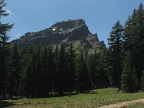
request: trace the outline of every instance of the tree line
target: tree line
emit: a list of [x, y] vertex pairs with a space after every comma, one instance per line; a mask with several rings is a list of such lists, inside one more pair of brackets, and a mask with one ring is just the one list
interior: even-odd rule
[[[69, 48], [66, 48], [64, 44], [54, 47], [50, 45], [48, 46], [38, 47], [31, 45], [25, 47], [19, 50], [16, 41], [13, 47], [9, 47], [8, 38], [7, 32], [13, 27], [13, 24], [4, 24], [0, 22], [0, 98], [18, 96], [31, 98], [34, 97], [41, 97], [60, 96], [73, 93], [73, 92], [80, 93], [84, 93], [88, 92], [93, 89], [99, 88], [110, 87], [116, 87], [126, 92], [135, 92], [144, 88], [144, 77], [143, 79], [144, 72], [144, 24], [144, 11], [143, 6], [144, 5], [140, 4], [139, 8], [134, 10], [132, 14], [128, 18], [128, 19], [123, 27], [118, 20], [112, 28], [108, 40], [108, 48], [101, 49], [99, 53], [96, 53], [87, 55], [82, 51], [78, 54], [74, 48], [72, 43]], [[3, 0], [0, 3], [0, 18], [8, 15], [4, 9], [6, 5]]]
[[72, 43], [68, 49], [67, 50], [64, 44], [61, 44], [61, 46], [55, 48], [51, 45], [43, 47], [38, 47], [31, 45], [24, 48], [20, 50], [18, 50], [17, 43], [14, 44], [13, 48], [8, 49], [7, 65], [6, 70], [6, 74], [5, 89], [4, 93], [10, 97], [16, 96], [29, 97], [27, 98], [37, 97], [41, 97], [60, 96], [70, 94], [74, 92], [77, 93], [86, 93], [95, 88], [107, 87], [109, 85], [108, 80], [108, 79], [104, 70], [101, 66], [97, 66], [97, 64], [101, 64], [102, 60], [99, 60], [98, 54], [92, 54], [86, 57], [85, 56], [82, 52], [80, 54], [76, 54], [74, 47], [73, 49], [73, 45]]
[[142, 3], [141, 3], [138, 9], [134, 9], [132, 15], [131, 14], [123, 27], [120, 23], [120, 21], [117, 21], [112, 28], [112, 30], [110, 33], [110, 37], [108, 38], [108, 42], [109, 46], [107, 55], [108, 57], [109, 71], [108, 72], [110, 76], [110, 82], [112, 86], [117, 87], [122, 90], [128, 92], [134, 92], [140, 90], [144, 88], [144, 77], [143, 79], [144, 71], [144, 11]]

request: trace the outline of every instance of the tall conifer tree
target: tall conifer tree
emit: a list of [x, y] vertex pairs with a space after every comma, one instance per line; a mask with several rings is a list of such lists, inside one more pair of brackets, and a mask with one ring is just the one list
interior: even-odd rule
[[77, 78], [78, 76], [77, 85], [77, 91], [80, 92], [84, 93], [89, 91], [90, 89], [91, 91], [91, 87], [90, 74], [88, 70], [87, 64], [85, 60], [82, 52], [81, 52], [78, 58], [77, 67], [77, 76], [78, 74]]
[[[7, 87], [5, 87], [6, 83], [5, 85], [7, 75], [6, 71], [7, 73], [6, 66], [7, 62], [6, 59], [7, 55], [6, 57], [7, 53], [6, 51], [7, 49], [7, 45], [8, 45], [7, 41], [9, 37], [8, 38], [7, 32], [11, 29], [13, 25], [9, 24], [10, 23], [4, 24], [0, 21], [0, 77], [1, 81], [0, 79], [0, 89], [1, 87], [0, 92], [0, 97], [2, 94], [4, 98], [5, 96], [5, 92], [6, 92], [5, 88]], [[0, 20], [1, 20], [2, 17], [4, 16], [4, 17], [8, 16], [8, 14], [6, 10], [4, 10], [4, 8], [6, 5], [5, 1], [3, 0], [1, 0], [0, 3]]]
[[131, 54], [131, 59], [132, 59], [131, 61], [133, 66], [131, 67], [135, 70], [136, 74], [135, 74], [139, 84], [139, 89], [141, 89], [141, 80], [142, 72], [144, 69], [144, 46], [143, 48], [144, 44], [144, 31], [143, 33], [144, 29], [144, 11], [143, 6], [141, 3], [138, 10], [134, 9], [134, 10], [132, 14], [127, 21], [125, 25], [124, 36], [123, 38], [124, 42], [123, 40], [124, 46], [124, 50], [125, 52], [129, 51]]
[[68, 59], [67, 57], [68, 61], [68, 91], [70, 92], [74, 90], [75, 86], [75, 77], [76, 71], [75, 73], [76, 69], [75, 62], [76, 58], [75, 49], [74, 51], [73, 44], [71, 44], [69, 49], [68, 50]]
[[11, 52], [9, 63], [8, 76], [8, 83], [9, 81], [8, 86], [8, 91], [10, 92], [8, 92], [11, 97], [14, 96], [18, 96], [19, 95], [18, 91], [19, 93], [20, 80], [21, 68], [21, 64], [20, 57], [17, 47], [17, 43], [16, 41]]
[[47, 62], [48, 66], [47, 64], [48, 70], [47, 74], [48, 78], [47, 76], [47, 82], [45, 83], [49, 84], [47, 86], [47, 92], [51, 93], [51, 96], [54, 89], [54, 84], [56, 69], [55, 62], [54, 61], [53, 48], [51, 45], [49, 45], [48, 50], [48, 61]]
[[63, 95], [63, 93], [67, 91], [68, 83], [67, 84], [68, 76], [67, 78], [68, 74], [67, 70], [68, 70], [66, 55], [67, 56], [66, 52], [65, 47], [62, 43], [58, 54], [57, 65], [56, 80], [56, 84], [55, 82], [56, 86], [55, 84], [57, 90], [59, 93], [59, 95]]
[[120, 79], [121, 81], [121, 65], [122, 67], [121, 63], [122, 64], [121, 60], [122, 54], [122, 42], [123, 28], [119, 21], [117, 21], [115, 25], [112, 27], [112, 31], [110, 33], [110, 37], [108, 38], [109, 50], [108, 48], [109, 52], [109, 57], [110, 55], [109, 59], [110, 58], [109, 60], [111, 64], [110, 63], [111, 67], [111, 83], [113, 87], [116, 87], [121, 88]]
[[131, 59], [131, 53], [130, 52], [126, 52], [123, 62], [122, 74], [121, 79], [121, 89], [126, 92], [134, 92], [138, 90], [137, 84], [137, 80], [135, 74], [135, 69], [132, 68], [132, 66], [131, 62], [132, 64]]

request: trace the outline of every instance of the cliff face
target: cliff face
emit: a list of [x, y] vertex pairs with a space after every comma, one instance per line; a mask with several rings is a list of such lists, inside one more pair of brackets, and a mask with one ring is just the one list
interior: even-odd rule
[[78, 41], [82, 43], [82, 40], [86, 40], [87, 42], [87, 43], [91, 44], [91, 47], [96, 48], [105, 47], [104, 43], [99, 41], [97, 35], [92, 34], [88, 29], [87, 25], [86, 25], [84, 20], [83, 19], [80, 19], [76, 20], [65, 20], [57, 23], [53, 25], [49, 28], [36, 32], [29, 32], [27, 33], [19, 39], [17, 39], [18, 45], [19, 47], [23, 47], [27, 45], [32, 44], [39, 46], [44, 45], [50, 45], [48, 44], [57, 45], [63, 43], [67, 44], [68, 46], [71, 43], [77, 43]]

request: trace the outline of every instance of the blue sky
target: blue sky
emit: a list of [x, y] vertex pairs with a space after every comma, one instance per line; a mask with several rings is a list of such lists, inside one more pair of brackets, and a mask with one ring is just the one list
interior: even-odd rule
[[49, 27], [57, 22], [67, 19], [80, 19], [80, 18], [85, 20], [87, 25], [92, 33], [97, 33], [100, 41], [103, 40], [107, 45], [107, 39], [111, 30], [112, 26], [117, 22], [115, 21], [119, 20], [123, 26], [126, 20], [127, 20], [128, 16], [132, 14], [134, 8], [138, 9], [138, 8], [141, 2], [144, 6], [144, 0], [6, 0], [4, 1], [8, 4], [7, 5], [5, 9], [10, 13], [8, 17], [2, 17], [2, 19], [3, 23], [7, 22], [11, 23], [15, 23], [14, 27], [13, 28], [8, 34], [11, 36], [10, 41], [14, 39], [18, 38], [23, 35], [27, 32], [34, 32], [42, 30]]

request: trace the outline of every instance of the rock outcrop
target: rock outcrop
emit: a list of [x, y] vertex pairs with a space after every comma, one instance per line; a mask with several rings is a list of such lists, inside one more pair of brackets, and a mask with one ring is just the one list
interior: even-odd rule
[[90, 43], [93, 48], [96, 48], [105, 47], [105, 46], [104, 42], [100, 42], [98, 39], [98, 38], [97, 34], [92, 34], [89, 30], [83, 19], [80, 19], [76, 20], [65, 20], [57, 23], [53, 25], [49, 28], [36, 32], [29, 32], [27, 33], [19, 39], [17, 39], [18, 45], [19, 47], [23, 47], [27, 45], [32, 44], [39, 46], [52, 44], [53, 45], [57, 45], [63, 43], [67, 44], [74, 43], [81, 40], [86, 39], [88, 43]]

